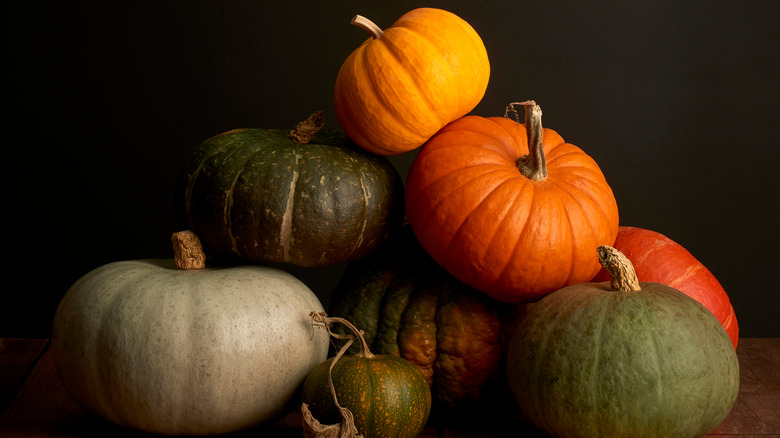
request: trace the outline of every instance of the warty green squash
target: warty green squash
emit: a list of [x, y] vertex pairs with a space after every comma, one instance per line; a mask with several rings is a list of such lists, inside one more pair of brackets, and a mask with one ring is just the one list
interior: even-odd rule
[[[417, 240], [410, 225], [404, 223], [386, 245], [374, 254], [348, 264], [338, 285], [330, 297], [329, 312], [331, 316], [345, 318], [363, 330], [365, 338], [374, 353], [393, 354], [410, 361], [422, 372], [432, 389], [435, 411], [492, 409], [499, 395], [509, 398], [505, 393], [504, 350], [525, 306], [501, 303], [457, 280], [428, 256]], [[338, 332], [342, 327], [338, 326], [333, 329]]]

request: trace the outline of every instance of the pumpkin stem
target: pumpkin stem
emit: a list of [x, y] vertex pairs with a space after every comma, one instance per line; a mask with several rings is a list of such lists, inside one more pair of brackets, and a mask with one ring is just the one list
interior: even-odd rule
[[599, 262], [610, 275], [610, 286], [613, 291], [640, 291], [641, 289], [636, 273], [630, 260], [621, 251], [609, 246], [598, 246], [598, 254]]
[[525, 108], [525, 124], [529, 154], [521, 157], [516, 161], [517, 167], [524, 176], [535, 181], [540, 181], [546, 179], [548, 175], [546, 165], [546, 160], [543, 148], [543, 128], [541, 120], [542, 114], [541, 108], [532, 100], [522, 102], [516, 102], [508, 104], [505, 111], [505, 117], [508, 118], [509, 112], [513, 112], [519, 124], [519, 117], [514, 105], [523, 105]]
[[[339, 317], [329, 317], [325, 312], [311, 312], [310, 317], [316, 322], [323, 324], [326, 328], [330, 336], [336, 339], [348, 339], [352, 340], [357, 339], [361, 345], [361, 351], [355, 356], [364, 357], [371, 357], [375, 356], [371, 352], [363, 334], [363, 330], [360, 330], [347, 320]], [[336, 333], [331, 330], [332, 323], [339, 323], [347, 327], [353, 334], [351, 335], [343, 335]]]
[[330, 425], [323, 425], [313, 417], [306, 403], [302, 403], [301, 409], [302, 413], [303, 438], [364, 438], [358, 432], [354, 423], [354, 417], [351, 412], [345, 408], [341, 408], [342, 419], [342, 423]]
[[187, 230], [173, 233], [172, 238], [174, 258], [177, 269], [182, 270], [196, 270], [205, 268], [205, 254], [200, 239], [193, 231]]
[[373, 37], [371, 38], [377, 39], [381, 37], [384, 31], [377, 25], [367, 18], [360, 15], [356, 15], [351, 19], [351, 24], [360, 27], [369, 33]]
[[303, 121], [298, 123], [294, 129], [290, 133], [290, 138], [297, 143], [302, 144], [308, 144], [324, 126], [325, 120], [322, 111], [317, 111]]
[[[328, 438], [332, 437], [349, 438], [363, 438], [359, 434], [354, 422], [354, 417], [350, 410], [339, 404], [332, 374], [336, 364], [346, 352], [356, 339], [360, 339], [362, 351], [357, 355], [363, 357], [369, 357], [373, 356], [368, 349], [367, 343], [362, 335], [362, 331], [358, 329], [345, 318], [329, 317], [323, 312], [311, 311], [310, 316], [313, 321], [322, 324], [326, 329], [331, 337], [338, 339], [347, 339], [346, 343], [342, 346], [331, 361], [328, 370], [328, 382], [334, 404], [342, 416], [342, 423], [335, 425], [323, 426], [312, 416], [306, 404], [302, 404], [304, 436], [314, 438]], [[332, 323], [341, 323], [352, 331], [355, 335], [341, 335], [331, 331]]]
[[[306, 403], [302, 403], [303, 424], [305, 437], [318, 438], [328, 438], [332, 437], [349, 438], [363, 438], [359, 435], [354, 421], [354, 417], [350, 410], [344, 407], [339, 404], [332, 376], [332, 372], [337, 362], [354, 342], [355, 338], [351, 337], [348, 341], [338, 352], [332, 360], [328, 369], [328, 380], [332, 398], [336, 407], [339, 411], [342, 417], [342, 423], [338, 424], [325, 426], [315, 419], [308, 408]], [[312, 311], [312, 317], [316, 319], [319, 314]], [[330, 333], [329, 326], [325, 324], [326, 327]]]

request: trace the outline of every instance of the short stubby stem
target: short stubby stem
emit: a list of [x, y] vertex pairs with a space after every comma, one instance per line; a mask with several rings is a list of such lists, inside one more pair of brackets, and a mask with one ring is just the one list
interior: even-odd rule
[[305, 120], [298, 123], [294, 129], [290, 133], [290, 138], [297, 143], [302, 144], [308, 144], [325, 125], [325, 120], [322, 111], [316, 111]]
[[177, 269], [182, 270], [196, 270], [205, 268], [205, 254], [200, 239], [193, 231], [187, 230], [173, 233], [172, 240], [174, 254], [174, 258]]
[[632, 263], [622, 252], [612, 247], [604, 245], [597, 248], [598, 254], [599, 262], [610, 275], [610, 286], [613, 291], [623, 291], [628, 292], [641, 290], [640, 284]]

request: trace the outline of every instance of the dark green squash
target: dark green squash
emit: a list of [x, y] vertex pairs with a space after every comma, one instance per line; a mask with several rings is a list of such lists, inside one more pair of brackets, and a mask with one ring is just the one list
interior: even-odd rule
[[728, 415], [737, 397], [739, 384], [739, 365], [731, 340], [717, 319], [698, 302], [679, 291], [659, 283], [639, 283], [627, 258], [612, 247], [599, 247], [599, 257], [612, 278], [612, 283], [585, 283], [566, 287], [550, 294], [533, 306], [518, 327], [508, 351], [508, 381], [521, 409], [537, 427], [556, 437], [629, 437], [690, 438], [704, 436]]
[[503, 352], [513, 331], [522, 306], [501, 303], [457, 280], [430, 258], [419, 244], [410, 226], [405, 223], [382, 249], [368, 257], [350, 263], [330, 298], [329, 314], [350, 320], [364, 332], [365, 338], [373, 352], [400, 356], [417, 366], [431, 386], [435, 411], [470, 410], [487, 407], [497, 400], [512, 400], [504, 391], [506, 387]]
[[340, 132], [320, 130], [324, 122], [319, 112], [292, 131], [265, 129], [240, 129], [226, 132], [206, 140], [186, 160], [179, 187], [183, 215], [189, 226], [201, 239], [209, 254], [224, 257], [237, 257], [248, 261], [287, 263], [300, 266], [326, 266], [361, 258], [376, 250], [403, 218], [402, 183], [400, 176], [387, 159], [365, 152]]
[[[411, 438], [417, 436], [426, 424], [431, 408], [431, 394], [427, 383], [419, 370], [406, 360], [393, 355], [372, 353], [358, 329], [348, 321], [341, 318], [329, 317], [322, 313], [313, 315], [315, 320], [325, 324], [333, 337], [344, 338], [330, 331], [330, 325], [337, 323], [349, 329], [352, 339], [356, 339], [360, 350], [354, 355], [344, 354], [346, 347], [335, 356], [317, 365], [308, 375], [303, 384], [301, 398], [303, 403], [314, 418], [322, 424], [336, 424], [342, 420], [341, 408], [347, 409], [352, 415], [357, 432], [364, 438]], [[332, 375], [332, 387], [328, 374]], [[336, 400], [332, 397], [335, 390]]]

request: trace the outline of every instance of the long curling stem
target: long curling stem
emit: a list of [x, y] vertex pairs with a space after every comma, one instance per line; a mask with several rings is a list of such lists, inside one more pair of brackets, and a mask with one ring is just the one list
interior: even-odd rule
[[[337, 362], [340, 360], [356, 339], [360, 339], [362, 346], [360, 357], [369, 357], [373, 356], [369, 350], [361, 331], [346, 319], [337, 317], [328, 317], [326, 313], [313, 311], [309, 314], [313, 321], [322, 324], [326, 329], [331, 337], [338, 339], [347, 339], [347, 341], [339, 350], [331, 361], [328, 370], [328, 379], [329, 387], [334, 404], [341, 414], [343, 421], [341, 424], [340, 436], [361, 438], [355, 425], [354, 420], [354, 416], [350, 410], [340, 405], [333, 380], [333, 370]], [[341, 335], [333, 332], [331, 329], [332, 323], [339, 323], [348, 327], [354, 334], [346, 335]]]
[[[309, 317], [312, 317], [313, 321], [323, 324], [326, 328], [330, 336], [336, 339], [356, 339], [360, 342], [361, 348], [361, 352], [357, 354], [362, 357], [371, 357], [373, 356], [363, 335], [363, 331], [354, 326], [351, 322], [343, 318], [337, 317], [330, 317], [324, 312], [311, 312]], [[352, 335], [341, 335], [332, 331], [331, 327], [333, 323], [338, 323], [344, 325], [352, 332]]]

